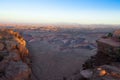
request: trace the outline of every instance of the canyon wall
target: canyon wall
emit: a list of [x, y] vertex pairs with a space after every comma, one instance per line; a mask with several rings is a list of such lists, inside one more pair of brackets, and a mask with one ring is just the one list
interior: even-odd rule
[[109, 33], [113, 35], [109, 36], [107, 36], [103, 38], [103, 37], [99, 39], [95, 42], [97, 42], [97, 51], [96, 55], [92, 56], [91, 57], [91, 58], [86, 61], [83, 65], [83, 69], [81, 70], [79, 71], [81, 72], [74, 74], [76, 75], [71, 76], [71, 78], [66, 80], [120, 80], [120, 30], [118, 30], [113, 33]]
[[30, 76], [31, 72], [30, 66], [29, 53], [28, 49], [26, 47], [26, 42], [19, 33], [15, 32], [12, 30], [7, 29], [3, 29], [1, 30], [0, 31], [0, 80], [30, 80]]

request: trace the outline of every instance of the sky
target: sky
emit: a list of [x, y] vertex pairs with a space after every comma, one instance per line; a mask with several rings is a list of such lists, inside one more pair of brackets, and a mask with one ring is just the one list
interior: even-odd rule
[[88, 24], [120, 24], [120, 0], [0, 0], [0, 22], [4, 22], [21, 23], [71, 23]]

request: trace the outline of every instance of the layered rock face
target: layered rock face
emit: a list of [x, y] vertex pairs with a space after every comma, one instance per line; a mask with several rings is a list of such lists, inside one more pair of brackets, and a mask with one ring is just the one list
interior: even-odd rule
[[[67, 80], [120, 80], [120, 40], [119, 42], [120, 29], [118, 32], [118, 30], [114, 32], [113, 36], [109, 37], [106, 36], [105, 38], [100, 38], [102, 39], [97, 40], [97, 45], [98, 51], [97, 49], [97, 54], [93, 56], [89, 59], [83, 64], [83, 70], [78, 73], [77, 75], [71, 77], [73, 78]], [[116, 36], [117, 34], [117, 38]]]
[[27, 48], [26, 47], [26, 43], [24, 39], [19, 35], [20, 34], [11, 30], [9, 30], [3, 29], [5, 30], [0, 30], [0, 80], [30, 80], [31, 68], [30, 70], [29, 63], [30, 65], [29, 57], [29, 53]]
[[[83, 66], [84, 70], [81, 72], [83, 77], [90, 80], [120, 80], [120, 68], [119, 70], [120, 64], [120, 43], [118, 39], [119, 39], [118, 36], [116, 37], [117, 36], [112, 36], [110, 37], [102, 38], [98, 40], [97, 39], [98, 50], [97, 54], [87, 61], [86, 62]], [[118, 30], [116, 31], [115, 31], [113, 35], [119, 35], [120, 35]], [[87, 74], [91, 75], [89, 76], [85, 77], [86, 73], [84, 72], [87, 71]]]

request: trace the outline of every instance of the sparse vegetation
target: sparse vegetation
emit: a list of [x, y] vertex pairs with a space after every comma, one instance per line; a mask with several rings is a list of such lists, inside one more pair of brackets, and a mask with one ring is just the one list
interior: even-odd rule
[[107, 33], [109, 34], [106, 36], [111, 37], [113, 36], [113, 33]]

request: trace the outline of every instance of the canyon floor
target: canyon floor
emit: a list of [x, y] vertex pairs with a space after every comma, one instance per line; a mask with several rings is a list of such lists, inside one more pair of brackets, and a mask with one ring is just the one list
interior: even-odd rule
[[50, 28], [50, 31], [49, 28], [38, 28], [36, 29], [20, 29], [16, 31], [19, 31], [21, 33], [27, 42], [27, 46], [29, 50], [32, 64], [31, 66], [32, 70], [32, 74], [31, 79], [34, 80], [65, 80], [69, 78], [78, 72], [82, 69], [82, 65], [90, 56], [95, 55], [97, 46], [96, 45], [96, 40], [107, 33], [112, 31], [114, 29], [95, 29], [89, 30], [91, 29], [66, 29], [58, 30], [55, 28]]
[[[35, 41], [37, 42], [34, 42], [28, 45], [30, 46], [29, 48], [32, 61], [32, 72], [33, 72], [32, 76], [32, 80], [63, 80], [65, 76], [66, 78], [67, 76], [67, 78], [71, 76], [78, 71], [80, 71], [81, 66], [88, 57], [89, 57], [93, 54], [90, 54], [89, 50], [85, 50], [83, 49], [82, 51], [82, 49], [76, 52], [75, 51], [75, 50], [66, 51], [66, 52], [56, 50], [53, 46], [47, 44], [47, 42], [43, 43], [45, 42]], [[45, 46], [47, 47], [43, 47], [43, 45]]]

